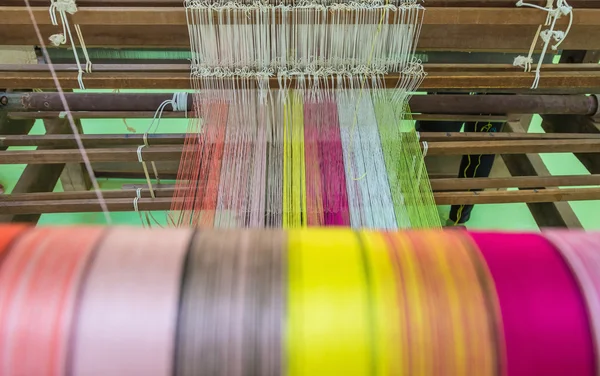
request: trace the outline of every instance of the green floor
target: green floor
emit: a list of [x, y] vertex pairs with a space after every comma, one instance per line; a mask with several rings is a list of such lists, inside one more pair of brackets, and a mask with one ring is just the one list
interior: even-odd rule
[[[491, 204], [476, 206], [467, 225], [469, 228], [488, 229], [523, 230], [535, 230], [539, 229], [525, 204]], [[588, 174], [588, 172], [572, 154], [542, 154], [542, 158], [550, 171], [554, 175]], [[78, 213], [74, 214], [46, 214], [41, 217], [39, 225], [72, 224], [102, 224], [106, 223], [102, 213]], [[583, 201], [570, 204], [586, 230], [600, 230], [600, 201]], [[122, 120], [83, 120], [84, 133], [127, 133], [128, 129]], [[24, 168], [24, 165], [1, 165], [0, 170], [0, 184], [4, 185], [9, 194]], [[188, 120], [182, 119], [168, 119], [161, 122], [159, 132], [185, 132]], [[119, 213], [115, 212], [110, 214], [114, 224], [140, 225], [140, 220], [138, 214], [134, 212], [127, 212]], [[140, 183], [145, 183], [139, 180], [99, 179], [99, 184], [102, 189], [120, 189], [123, 184]], [[140, 134], [144, 132], [150, 123], [150, 119], [132, 119], [127, 121], [128, 126], [134, 129]], [[529, 132], [543, 132], [540, 125], [540, 118], [536, 116]], [[39, 120], [31, 134], [44, 134], [43, 125]], [[441, 206], [439, 210], [444, 222], [450, 207]], [[156, 218], [164, 222], [165, 212], [156, 212]], [[63, 191], [60, 182], [55, 191]]]

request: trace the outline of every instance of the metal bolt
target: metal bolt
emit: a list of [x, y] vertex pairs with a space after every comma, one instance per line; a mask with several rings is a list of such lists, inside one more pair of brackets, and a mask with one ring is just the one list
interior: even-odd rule
[[7, 105], [8, 103], [8, 98], [7, 96], [4, 96], [0, 97], [0, 104], [3, 105]]

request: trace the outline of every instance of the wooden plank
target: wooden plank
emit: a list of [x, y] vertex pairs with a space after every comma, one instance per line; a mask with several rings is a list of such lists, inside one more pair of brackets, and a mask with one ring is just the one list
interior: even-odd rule
[[[550, 133], [575, 132], [600, 134], [600, 124], [597, 123], [589, 117], [581, 116], [575, 116], [543, 115], [542, 127], [544, 131]], [[584, 154], [580, 153], [575, 153], [575, 155], [591, 174], [600, 173], [600, 148], [597, 148], [595, 153]]]
[[[424, 14], [423, 25], [481, 25], [490, 26], [494, 25], [513, 26], [523, 25], [536, 26], [545, 22], [546, 13], [529, 8], [457, 7], [453, 8], [443, 7], [428, 7]], [[187, 24], [185, 8], [180, 5], [174, 7], [159, 8], [153, 7], [92, 7], [78, 6], [78, 12], [69, 17], [73, 23], [83, 26], [96, 25], [160, 26], [164, 25], [183, 26], [187, 29]], [[26, 7], [22, 6], [0, 6], [0, 23], [7, 25], [33, 25]], [[579, 9], [573, 13], [573, 24], [572, 31], [581, 26], [600, 26], [600, 9], [589, 9]], [[39, 25], [52, 25], [47, 7], [32, 7], [35, 22]], [[563, 17], [556, 22], [558, 27], [567, 26], [569, 17]], [[216, 10], [214, 20], [219, 21]], [[276, 11], [276, 17], [280, 18], [280, 12]], [[331, 9], [332, 17], [335, 11]], [[352, 11], [342, 11], [346, 14]], [[388, 22], [393, 22], [392, 16]]]
[[[77, 5], [84, 7], [150, 7], [172, 7], [181, 5], [181, 0], [78, 0]], [[515, 0], [427, 0], [426, 7], [474, 7], [515, 8]], [[570, 0], [569, 4], [575, 8], [599, 8], [600, 6], [597, 0]], [[7, 6], [22, 6], [22, 0], [4, 0], [3, 3]], [[29, 0], [32, 6], [47, 6], [48, 0]], [[527, 2], [542, 7], [546, 5], [546, 0], [531, 0]]]
[[[155, 116], [155, 111], [72, 111], [71, 114], [74, 119], [151, 119]], [[491, 116], [479, 115], [445, 114], [424, 114], [416, 113], [411, 115], [413, 120], [459, 121], [469, 122], [470, 121], [477, 121], [504, 122], [509, 120], [508, 116], [496, 115], [489, 115]], [[37, 112], [9, 112], [8, 117], [12, 119], [47, 119], [57, 118], [65, 114], [60, 111], [39, 111]], [[191, 116], [191, 112], [187, 113], [179, 111], [176, 112], [166, 111], [162, 113], [162, 118], [172, 118], [183, 119]]]
[[[461, 192], [438, 192], [433, 194], [438, 205], [481, 204], [494, 203], [515, 203], [522, 202], [531, 203], [584, 200], [596, 200], [600, 198], [600, 188], [579, 188], [575, 189], [555, 189], [533, 190], [505, 191]], [[3, 201], [0, 207], [0, 214], [23, 215], [46, 213], [93, 212], [101, 211], [98, 199], [46, 200]], [[104, 198], [109, 211], [133, 211], [133, 199], [135, 195], [135, 191], [125, 191], [130, 194], [130, 198]], [[169, 196], [153, 199], [143, 198], [138, 201], [139, 210], [169, 210], [172, 200]]]
[[[160, 63], [154, 63], [150, 64], [140, 63], [128, 63], [124, 64], [116, 63], [108, 64], [94, 64], [93, 72], [112, 73], [122, 73], [126, 72], [137, 73], [148, 73], [152, 72], [173, 73], [189, 73], [190, 69], [190, 64]], [[423, 66], [427, 72], [465, 72], [486, 73], [517, 72], [521, 69], [511, 64], [500, 64], [492, 63], [488, 64], [466, 63], [425, 63]], [[579, 63], [577, 64], [542, 64], [542, 70], [552, 72], [569, 72], [573, 73], [582, 72], [596, 72], [600, 71], [600, 67], [595, 63]], [[0, 64], [0, 72], [47, 72], [50, 70], [48, 64]], [[76, 64], [54, 64], [53, 67], [56, 72], [78, 72], [78, 68]], [[391, 72], [388, 76], [394, 79], [398, 79]], [[538, 64], [533, 64], [532, 69], [536, 68]], [[276, 77], [270, 80], [272, 81], [278, 81]]]
[[[538, 26], [528, 25], [424, 25], [417, 46], [417, 51], [502, 52], [513, 52], [517, 55], [528, 51]], [[134, 25], [87, 25], [82, 27], [86, 43], [88, 47], [118, 48], [189, 48], [189, 36], [187, 27], [175, 25], [155, 25], [142, 27]], [[600, 29], [596, 26], [578, 26], [571, 31], [563, 44], [567, 49], [600, 49]], [[5, 38], [3, 43], [14, 45], [40, 44], [32, 27], [27, 25], [20, 26], [16, 32], [14, 25], [0, 24], [0, 38]], [[56, 27], [49, 25], [40, 25], [40, 31], [45, 39], [56, 32]]]
[[[446, 191], [465, 191], [475, 189], [522, 188], [559, 187], [600, 185], [600, 175], [569, 175], [567, 176], [551, 176], [541, 177], [537, 176], [525, 177], [491, 178], [472, 178], [468, 179], [454, 178], [446, 178], [432, 179], [431, 182], [432, 189], [437, 192]], [[0, 196], [0, 202], [13, 201], [32, 201], [55, 200], [82, 199], [92, 199], [96, 198], [95, 192], [89, 191], [67, 191], [63, 192], [14, 194]], [[127, 198], [132, 196], [126, 189], [122, 191], [109, 191], [105, 192], [106, 198]], [[154, 186], [154, 190], [158, 188], [159, 196], [164, 195], [169, 195], [174, 188], [173, 184], [163, 184], [159, 186]], [[135, 189], [139, 187], [144, 189], [142, 197], [150, 197], [147, 190], [147, 185], [143, 185], [128, 187], [130, 189]]]
[[[531, 73], [527, 73], [516, 70], [511, 72], [430, 72], [420, 87], [421, 90], [440, 91], [444, 89], [450, 89], [454, 91], [501, 92], [530, 92], [533, 77]], [[191, 90], [189, 72], [172, 73], [168, 72], [95, 72], [84, 76], [85, 88], [94, 89], [154, 89]], [[600, 71], [568, 72], [542, 70], [540, 86], [537, 92], [542, 93], [548, 92], [555, 93], [584, 94], [592, 92], [600, 92]], [[54, 89], [55, 85], [49, 72], [5, 72], [0, 75], [0, 87], [25, 88]], [[63, 89], [79, 89], [76, 72], [58, 72], [57, 76]], [[394, 87], [398, 80], [398, 76], [388, 75], [385, 79], [387, 87]], [[277, 87], [276, 77], [271, 84]]]
[[[493, 154], [521, 154], [529, 152], [540, 153], [564, 152], [595, 153], [600, 147], [600, 140], [595, 139], [587, 140], [533, 140], [517, 141], [435, 142], [428, 143], [428, 155]], [[83, 163], [81, 150], [69, 149], [57, 149], [55, 150], [20, 150], [0, 152], [0, 164], [22, 164]], [[138, 161], [137, 148], [123, 147], [119, 148], [93, 148], [85, 150], [91, 162], [125, 162]], [[142, 158], [147, 161], [154, 160], [171, 161], [180, 159], [182, 146], [168, 145], [166, 146], [150, 146], [142, 150]]]
[[[525, 141], [569, 140], [573, 142], [578, 139], [587, 142], [591, 140], [600, 140], [600, 134], [566, 133], [562, 134], [548, 133], [498, 133], [492, 132], [488, 133], [476, 132], [419, 132], [420, 140], [434, 143], [441, 142], [468, 142], [470, 146], [472, 142]], [[26, 135], [0, 136], [0, 146], [50, 146], [56, 148], [78, 148], [74, 135], [61, 135]], [[86, 148], [125, 146], [138, 146], [143, 144], [143, 134], [81, 134], [79, 137]], [[163, 133], [159, 134], [149, 134], [147, 138], [150, 146], [165, 145], [182, 145], [186, 137], [185, 133]]]
[[[136, 179], [145, 179], [145, 175], [142, 166], [139, 162], [107, 162], [97, 162], [91, 164], [96, 178]], [[157, 168], [160, 179], [175, 180], [177, 177], [179, 165], [179, 160], [174, 161], [156, 161], [155, 164]]]
[[[582, 228], [581, 223], [568, 203], [558, 202], [553, 203], [528, 203], [528, 207], [537, 224], [540, 228], [547, 227], [555, 227]], [[535, 154], [526, 154], [524, 155], [502, 155], [503, 160], [512, 176], [539, 176], [544, 177], [551, 176], [540, 156]], [[508, 122], [505, 126], [505, 131], [519, 133], [524, 133], [524, 127], [518, 122]]]
[[600, 150], [600, 142], [596, 139], [579, 139], [577, 140], [525, 140], [503, 141], [462, 141], [440, 142], [432, 142], [428, 143], [428, 155], [448, 155], [471, 154], [479, 155], [482, 154], [512, 154], [535, 153], [559, 153], [566, 152], [589, 153], [594, 153]]
[[577, 175], [555, 176], [532, 176], [518, 177], [496, 178], [476, 178], [462, 179], [456, 178], [452, 179], [431, 179], [431, 186], [434, 191], [458, 191], [478, 189], [522, 188], [559, 187], [573, 186], [600, 185], [600, 174], [597, 175]]
[[[420, 50], [486, 51], [528, 51], [539, 24], [544, 23], [545, 13], [534, 9], [511, 8], [466, 7], [460, 8], [428, 7], [424, 19], [418, 46]], [[184, 9], [178, 3], [176, 7], [157, 8], [153, 7], [79, 7], [79, 11], [72, 17], [73, 22], [81, 25], [87, 46], [147, 47], [189, 47], [189, 38]], [[574, 13], [574, 25], [561, 47], [568, 49], [600, 49], [600, 9], [578, 9]], [[0, 7], [0, 36], [5, 44], [24, 45], [39, 44], [28, 15], [24, 7]], [[44, 39], [57, 32], [56, 28], [51, 25], [47, 7], [34, 8], [35, 18]], [[566, 27], [567, 17], [559, 19], [559, 27]]]

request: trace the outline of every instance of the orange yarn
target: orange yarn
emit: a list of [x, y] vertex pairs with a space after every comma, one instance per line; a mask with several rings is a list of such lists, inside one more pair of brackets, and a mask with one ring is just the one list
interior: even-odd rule
[[93, 249], [104, 231], [102, 228], [79, 228], [75, 231], [71, 228], [36, 228], [28, 232], [17, 241], [4, 261], [0, 274], [0, 306], [7, 307], [0, 311], [0, 375], [13, 375], [60, 376], [66, 374], [67, 355], [77, 297], [81, 279]]
[[30, 227], [25, 225], [0, 225], [0, 267], [2, 262], [3, 254], [7, 252], [13, 242]]

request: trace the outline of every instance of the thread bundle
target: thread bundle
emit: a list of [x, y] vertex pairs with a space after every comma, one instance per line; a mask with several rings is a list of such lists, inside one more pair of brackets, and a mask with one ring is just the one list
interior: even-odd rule
[[[225, 228], [292, 228], [312, 226], [351, 226], [355, 228], [392, 229], [441, 227], [414, 128], [400, 130], [409, 98], [425, 77], [422, 65], [414, 56], [425, 9], [418, 0], [302, 1], [288, 0], [280, 2], [220, 1], [208, 2], [189, 0], [184, 2], [190, 39], [191, 61], [191, 80], [195, 117], [190, 126], [177, 178], [177, 187], [168, 219], [177, 227], [202, 226]], [[388, 89], [385, 78], [386, 73], [393, 73], [397, 79]]]
[[130, 228], [30, 228], [22, 227], [0, 227], [0, 372], [4, 375], [243, 375], [388, 374], [399, 375], [598, 375], [600, 269], [596, 261], [600, 252], [600, 234], [551, 231], [539, 234], [471, 233], [460, 231], [371, 232], [336, 229], [227, 231], [149, 230]]
[[231, 228], [288, 228], [326, 226], [350, 226], [356, 228], [388, 229], [441, 227], [424, 163], [424, 159], [414, 127], [402, 108], [396, 108], [386, 91], [324, 89], [317, 91], [270, 92], [262, 105], [255, 89], [239, 89], [228, 93], [222, 100], [207, 99], [201, 103], [203, 115], [191, 119], [179, 169], [173, 204], [169, 216], [175, 226]]

